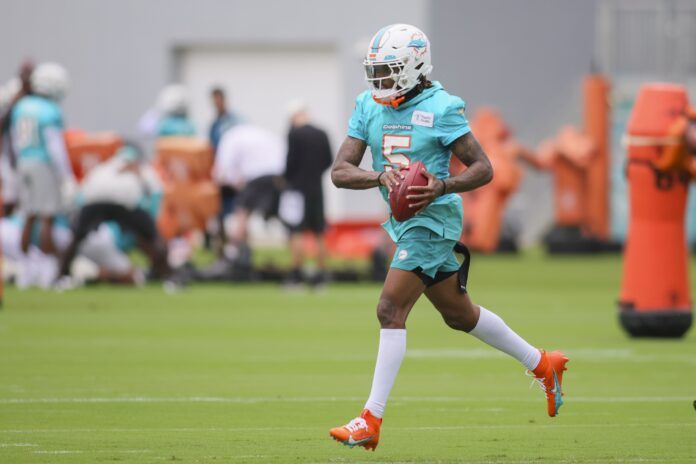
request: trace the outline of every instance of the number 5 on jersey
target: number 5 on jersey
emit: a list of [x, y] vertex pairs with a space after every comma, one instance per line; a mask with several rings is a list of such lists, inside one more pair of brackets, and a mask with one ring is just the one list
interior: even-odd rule
[[385, 170], [388, 171], [397, 168], [408, 167], [410, 164], [410, 158], [402, 152], [395, 152], [395, 149], [409, 149], [411, 146], [411, 135], [404, 135], [384, 134], [382, 144], [382, 153], [388, 163], [385, 163]]

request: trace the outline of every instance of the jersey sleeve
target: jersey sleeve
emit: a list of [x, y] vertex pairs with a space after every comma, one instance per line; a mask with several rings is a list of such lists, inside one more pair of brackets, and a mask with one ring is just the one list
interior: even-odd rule
[[64, 128], [62, 113], [58, 105], [52, 103], [46, 107], [43, 117], [43, 123], [44, 127], [49, 127], [57, 129], [62, 131]]
[[348, 125], [348, 136], [365, 141], [367, 140], [367, 132], [364, 114], [363, 95], [360, 95], [356, 100], [356, 104]]
[[471, 131], [468, 120], [465, 114], [465, 102], [460, 98], [454, 97], [436, 123], [437, 137], [443, 146], [449, 146], [460, 137], [467, 134]]

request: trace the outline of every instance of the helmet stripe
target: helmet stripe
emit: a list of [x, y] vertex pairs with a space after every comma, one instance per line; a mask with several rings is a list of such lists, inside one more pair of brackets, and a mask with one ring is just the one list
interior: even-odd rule
[[375, 36], [371, 45], [372, 48], [372, 52], [377, 53], [380, 45], [380, 43], [384, 34], [389, 27], [389, 26], [382, 28]]

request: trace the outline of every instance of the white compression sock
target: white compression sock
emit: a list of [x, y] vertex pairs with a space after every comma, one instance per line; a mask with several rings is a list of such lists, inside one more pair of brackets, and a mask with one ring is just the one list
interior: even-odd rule
[[529, 370], [536, 368], [541, 358], [541, 354], [539, 350], [532, 346], [506, 325], [500, 317], [484, 308], [480, 306], [480, 316], [476, 326], [469, 333], [484, 342], [508, 354], [518, 360]]
[[381, 329], [379, 347], [371, 391], [367, 402], [365, 408], [371, 412], [373, 416], [380, 418], [383, 416], [385, 406], [406, 351], [406, 329]]

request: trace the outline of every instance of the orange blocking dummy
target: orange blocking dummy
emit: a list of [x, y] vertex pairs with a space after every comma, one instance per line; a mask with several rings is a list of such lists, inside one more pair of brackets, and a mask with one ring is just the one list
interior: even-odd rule
[[[472, 250], [484, 252], [494, 252], [499, 246], [505, 208], [510, 197], [519, 187], [523, 172], [516, 162], [518, 157], [525, 149], [512, 138], [510, 130], [498, 112], [489, 108], [480, 108], [471, 119], [471, 130], [491, 161], [495, 174], [490, 183], [473, 191], [462, 194], [464, 210], [464, 229], [461, 240]], [[457, 158], [452, 157], [451, 170], [454, 176], [463, 170], [464, 166]], [[506, 248], [515, 249], [517, 245], [513, 243]]]
[[123, 145], [123, 141], [118, 135], [111, 133], [101, 133], [89, 134], [78, 130], [72, 129], [65, 132], [65, 136], [66, 146], [74, 174], [78, 180], [82, 180], [87, 173], [95, 166], [105, 161], [115, 154], [118, 149]]
[[692, 322], [692, 305], [688, 278], [687, 247], [685, 235], [685, 211], [690, 177], [684, 157], [674, 153], [686, 153], [683, 147], [688, 98], [684, 87], [671, 84], [646, 84], [641, 88], [628, 122], [626, 141], [628, 162], [626, 170], [630, 197], [630, 215], [628, 233], [624, 254], [619, 310], [622, 327], [633, 336], [679, 337], [685, 334]]
[[557, 135], [545, 141], [539, 146], [536, 156], [523, 158], [534, 167], [551, 171], [554, 183], [554, 206], [555, 214], [553, 227], [543, 239], [549, 253], [594, 253], [609, 249], [609, 197], [609, 121], [610, 117], [609, 96], [610, 87], [606, 78], [598, 74], [590, 74], [585, 77], [583, 84], [583, 129], [565, 125]]
[[192, 183], [179, 182], [165, 185], [163, 200], [157, 220], [158, 230], [163, 237], [168, 240], [178, 236], [182, 236], [194, 231], [205, 229], [207, 221], [218, 213], [220, 201], [218, 188], [211, 181], [203, 181]]
[[213, 161], [212, 149], [207, 141], [192, 137], [178, 136], [158, 138], [155, 149], [156, 153], [155, 163], [165, 182], [181, 182], [205, 180], [210, 178]]
[[218, 213], [220, 202], [218, 188], [210, 179], [213, 160], [211, 148], [207, 141], [191, 137], [171, 136], [158, 139], [155, 149], [155, 165], [165, 184], [163, 201], [157, 223], [160, 233], [167, 239], [204, 229], [208, 220]]

